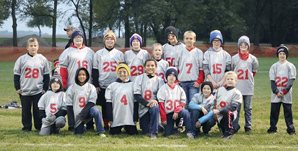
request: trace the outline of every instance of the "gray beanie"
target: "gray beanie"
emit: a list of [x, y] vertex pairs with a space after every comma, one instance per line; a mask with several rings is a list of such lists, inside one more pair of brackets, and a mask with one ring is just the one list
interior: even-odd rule
[[238, 48], [240, 48], [240, 45], [242, 42], [247, 43], [247, 44], [249, 48], [247, 49], [250, 49], [250, 41], [248, 37], [244, 35], [245, 36], [241, 36], [238, 40]]

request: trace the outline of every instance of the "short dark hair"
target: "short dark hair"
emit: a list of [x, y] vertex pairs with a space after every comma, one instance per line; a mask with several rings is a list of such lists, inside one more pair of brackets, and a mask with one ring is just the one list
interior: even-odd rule
[[152, 61], [154, 62], [156, 67], [157, 67], [157, 63], [156, 60], [155, 60], [151, 58], [149, 60], [148, 58], [145, 62], [144, 66], [146, 66], [147, 62]]

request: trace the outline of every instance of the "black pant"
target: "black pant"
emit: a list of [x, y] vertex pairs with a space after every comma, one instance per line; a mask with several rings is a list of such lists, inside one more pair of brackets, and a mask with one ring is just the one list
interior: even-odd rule
[[38, 102], [39, 100], [42, 95], [42, 93], [37, 94], [32, 96], [24, 96], [20, 95], [21, 102], [22, 108], [22, 118], [23, 130], [28, 130], [29, 132], [32, 128], [32, 120], [31, 107], [33, 104], [33, 113], [34, 125], [35, 129], [36, 129], [40, 130], [42, 123], [40, 117], [39, 119], [39, 115]]
[[222, 131], [224, 136], [234, 135], [232, 134], [234, 134], [234, 129], [232, 125], [233, 119], [234, 121], [234, 116], [233, 112], [232, 112], [229, 110], [227, 111], [222, 114], [223, 116], [223, 118], [221, 120], [219, 124], [219, 128], [220, 127]]
[[96, 105], [100, 105], [102, 110], [102, 118], [103, 120], [107, 120], [107, 116], [106, 105], [105, 93], [106, 89], [104, 89], [100, 88], [100, 93], [98, 95], [97, 102], [96, 100]]
[[278, 121], [279, 117], [280, 109], [281, 104], [283, 104], [284, 114], [284, 116], [287, 128], [287, 132], [290, 133], [295, 132], [294, 124], [293, 123], [292, 108], [292, 104], [287, 104], [279, 102], [280, 103], [271, 103], [270, 121], [270, 128], [272, 131], [276, 131], [277, 129], [276, 125]]
[[136, 126], [130, 125], [123, 125], [125, 126], [111, 127], [110, 129], [110, 133], [111, 135], [120, 134], [123, 127], [124, 127], [125, 130], [127, 134], [132, 135], [137, 135], [138, 133]]

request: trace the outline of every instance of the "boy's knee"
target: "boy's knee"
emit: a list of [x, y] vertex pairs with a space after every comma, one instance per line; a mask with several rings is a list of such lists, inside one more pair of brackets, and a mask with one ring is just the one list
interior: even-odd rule
[[159, 113], [159, 106], [157, 105], [150, 108], [151, 113]]
[[56, 127], [59, 128], [63, 128], [65, 126], [66, 122], [65, 118], [58, 118], [56, 121]]

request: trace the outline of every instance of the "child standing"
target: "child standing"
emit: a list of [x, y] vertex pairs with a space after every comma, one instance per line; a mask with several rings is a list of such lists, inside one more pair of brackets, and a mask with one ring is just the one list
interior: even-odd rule
[[240, 105], [242, 102], [242, 96], [241, 92], [237, 89], [235, 88], [237, 80], [237, 75], [236, 73], [232, 71], [228, 71], [227, 73], [226, 71], [224, 78], [226, 85], [225, 87], [220, 87], [216, 93], [216, 102], [215, 109], [213, 109], [213, 112], [219, 124], [218, 124], [223, 134], [223, 139], [229, 139], [233, 136], [234, 132], [234, 129], [232, 125], [233, 120], [235, 120], [237, 116], [237, 109]]
[[188, 138], [194, 138], [192, 132], [190, 114], [187, 110], [184, 109], [185, 104], [186, 100], [186, 96], [184, 90], [178, 85], [174, 82], [177, 80], [178, 72], [177, 74], [177, 69], [173, 67], [169, 67], [166, 73], [167, 84], [163, 85], [159, 90], [157, 94], [157, 98], [159, 101], [159, 105], [162, 124], [165, 125], [165, 131], [164, 136], [168, 136], [174, 134], [175, 132], [174, 128], [174, 124], [177, 119], [178, 121], [181, 116], [184, 120], [187, 134]]
[[119, 64], [116, 69], [116, 72], [118, 76], [118, 79], [107, 87], [105, 95], [107, 102], [107, 115], [110, 126], [111, 124], [110, 130], [110, 134], [114, 135], [115, 134], [119, 134], [121, 133], [121, 129], [124, 127], [126, 131], [129, 135], [134, 135], [138, 134], [137, 127], [136, 129], [136, 124], [138, 120], [138, 102], [135, 102], [134, 98], [133, 87], [133, 82], [129, 80], [130, 69], [127, 65], [123, 63], [119, 63]]
[[[208, 134], [211, 129], [215, 124], [215, 120], [214, 118], [211, 118], [205, 121], [205, 122], [198, 118], [205, 116], [204, 115], [208, 114], [208, 112], [213, 110], [214, 106], [215, 97], [212, 95], [213, 91], [213, 86], [211, 82], [210, 81], [206, 81], [202, 83], [201, 88], [201, 93], [196, 93], [189, 104], [189, 110], [191, 110], [191, 117], [192, 127], [195, 134], [197, 135], [199, 134], [201, 125], [203, 126], [203, 132], [204, 134]], [[210, 115], [213, 117], [213, 113]]]
[[150, 54], [145, 50], [143, 49], [141, 49], [142, 43], [142, 37], [138, 34], [136, 33], [132, 35], [130, 39], [130, 44], [132, 47], [132, 49], [125, 52], [125, 63], [129, 66], [131, 71], [130, 78], [131, 81], [135, 81], [134, 80], [138, 75], [142, 75], [144, 72], [144, 64], [147, 59], [151, 58]]
[[32, 122], [31, 107], [33, 104], [33, 111], [34, 125], [35, 129], [40, 130], [42, 124], [40, 119], [38, 115], [39, 110], [38, 109], [38, 102], [41, 96], [48, 90], [50, 73], [49, 69], [48, 60], [42, 55], [38, 53], [39, 45], [37, 39], [33, 38], [28, 38], [26, 49], [29, 51], [24, 55], [20, 56], [17, 60], [14, 66], [14, 86], [17, 92], [20, 96], [21, 103], [22, 107], [22, 122], [23, 126], [22, 130], [27, 131], [31, 131], [32, 127]]
[[204, 54], [203, 69], [208, 81], [211, 81], [213, 85], [214, 91], [224, 84], [224, 75], [226, 71], [230, 71], [231, 69], [231, 56], [224, 50], [223, 50], [221, 46], [223, 42], [223, 38], [221, 32], [218, 30], [213, 30], [210, 34], [210, 44], [212, 44], [212, 48], [211, 46]]
[[106, 104], [105, 93], [106, 89], [111, 83], [116, 81], [117, 77], [116, 70], [117, 65], [120, 61], [124, 61], [124, 54], [120, 51], [118, 49], [114, 48], [116, 41], [116, 37], [112, 30], [109, 30], [105, 33], [104, 38], [105, 48], [102, 49], [96, 52], [94, 56], [93, 63], [93, 83], [96, 88], [98, 95], [98, 97], [96, 103], [97, 105], [101, 105], [102, 109], [102, 114], [104, 122], [104, 126], [105, 130], [109, 129], [106, 112]]
[[42, 120], [42, 125], [40, 133], [40, 135], [49, 135], [52, 133], [59, 133], [60, 128], [64, 128], [66, 121], [65, 115], [67, 114], [65, 100], [65, 94], [62, 90], [62, 81], [60, 76], [56, 72], [52, 77], [50, 81], [50, 88], [40, 99], [38, 103], [39, 111], [39, 116]]
[[182, 48], [186, 46], [182, 43], [178, 41], [178, 32], [176, 28], [172, 26], [170, 26], [165, 29], [165, 37], [166, 37], [168, 41], [169, 42], [163, 45], [163, 50], [164, 54], [163, 55], [163, 59], [165, 59], [169, 64], [169, 66], [174, 66], [175, 61], [175, 57], [176, 57], [178, 51], [182, 49]]
[[281, 44], [277, 49], [276, 53], [279, 60], [278, 62], [274, 63], [271, 67], [269, 72], [269, 76], [271, 81], [271, 87], [272, 91], [271, 96], [271, 102], [270, 123], [270, 127], [267, 132], [270, 133], [276, 133], [277, 129], [276, 125], [278, 121], [281, 103], [283, 105], [284, 113], [285, 120], [287, 128], [287, 133], [291, 135], [295, 135], [295, 128], [293, 123], [292, 106], [292, 86], [296, 77], [296, 70], [295, 66], [291, 63], [287, 61], [287, 59], [289, 55], [288, 49], [285, 45]]
[[[245, 124], [244, 128], [246, 133], [250, 133], [251, 132], [252, 120], [252, 97], [254, 93], [254, 77], [257, 71], [258, 65], [259, 67], [258, 61], [256, 57], [249, 53], [250, 43], [250, 39], [246, 36], [241, 36], [238, 41], [238, 54], [234, 55], [232, 58], [232, 70], [237, 73], [238, 79], [237, 77], [238, 80], [236, 84], [236, 88], [242, 93], [245, 119]], [[239, 105], [237, 113], [238, 114], [236, 119], [233, 123], [233, 127], [235, 128], [235, 132], [237, 132], [240, 128], [239, 123], [241, 105], [240, 107]]]
[[186, 47], [184, 47], [177, 52], [176, 61], [175, 65], [179, 71], [178, 78], [181, 86], [185, 92], [187, 97], [186, 102], [186, 108], [188, 108], [188, 105], [192, 98], [197, 92], [198, 94], [200, 84], [204, 81], [203, 62], [203, 52], [199, 49], [194, 46], [194, 42], [196, 41], [196, 34], [192, 31], [186, 31], [184, 34], [184, 40]]
[[105, 137], [104, 131], [105, 133], [105, 131], [102, 125], [102, 121], [101, 114], [100, 110], [98, 108], [94, 107], [95, 103], [96, 103], [97, 95], [96, 89], [92, 84], [88, 83], [90, 77], [89, 73], [87, 69], [83, 67], [77, 69], [75, 76], [75, 83], [69, 87], [66, 93], [66, 104], [67, 108], [68, 118], [69, 125], [74, 127], [74, 134], [83, 134], [84, 132], [84, 123], [90, 122], [94, 117], [98, 136]]
[[139, 105], [140, 129], [141, 127], [142, 131], [142, 133], [145, 134], [151, 133], [151, 138], [157, 138], [158, 131], [159, 117], [159, 108], [157, 98], [156, 96], [159, 89], [164, 83], [162, 79], [155, 75], [155, 71], [157, 67], [157, 62], [153, 59], [148, 59], [145, 63], [145, 69], [146, 73], [137, 77], [135, 82], [134, 83], [134, 96], [137, 101], [138, 101]]
[[166, 79], [165, 81], [165, 75], [166, 71], [169, 66], [169, 63], [163, 59], [162, 58], [163, 53], [162, 46], [160, 43], [155, 43], [154, 45], [153, 43], [153, 48], [152, 53], [153, 59], [155, 59], [157, 63], [157, 69], [155, 71], [155, 75], [156, 75], [163, 79], [165, 83]]

